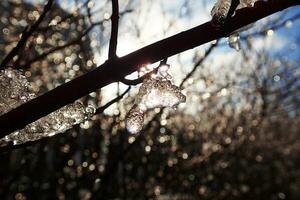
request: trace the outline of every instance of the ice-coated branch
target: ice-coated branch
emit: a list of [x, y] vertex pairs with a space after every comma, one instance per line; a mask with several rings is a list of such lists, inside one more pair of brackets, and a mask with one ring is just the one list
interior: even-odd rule
[[169, 57], [219, 38], [227, 36], [234, 31], [242, 27], [255, 22], [267, 16], [290, 7], [300, 4], [300, 0], [270, 0], [266, 2], [259, 1], [252, 7], [237, 10], [235, 15], [231, 18], [223, 29], [218, 29], [210, 22], [205, 23], [196, 27], [149, 45], [127, 55], [114, 60], [109, 60], [97, 68], [38, 97], [16, 108], [0, 117], [0, 138], [11, 132], [22, 128], [28, 124], [66, 105], [75, 101], [75, 100], [109, 84], [120, 80], [127, 75], [135, 71], [144, 64], [156, 62], [164, 58]]
[[[2, 139], [2, 143], [3, 142], [7, 143], [3, 146], [1, 146], [1, 139], [0, 140], [0, 144], [1, 148], [0, 149], [0, 154], [3, 153], [11, 151], [15, 149], [23, 148], [31, 146], [41, 142], [46, 142], [50, 139], [58, 136], [60, 134], [54, 134], [54, 135], [50, 137], [46, 137], [36, 138], [39, 140], [28, 140], [24, 141], [24, 143], [21, 142], [17, 143], [14, 144], [12, 140], [9, 141], [11, 142], [6, 142], [6, 141]], [[102, 106], [97, 108], [95, 114], [100, 114], [102, 113], [108, 108], [115, 103], [119, 101], [130, 91], [131, 87], [129, 86], [122, 94], [116, 97]], [[73, 125], [73, 129], [77, 128], [81, 125], [79, 124]], [[25, 132], [29, 130], [28, 129], [24, 131], [22, 133], [29, 134]], [[34, 122], [36, 125], [40, 120], [36, 121], [38, 122]], [[34, 135], [32, 134], [31, 133], [32, 136], [36, 135], [38, 133], [34, 133]], [[9, 138], [11, 136], [6, 136], [6, 138]], [[63, 111], [64, 113], [64, 110], [60, 110], [60, 112]], [[88, 111], [86, 108], [85, 111]], [[17, 136], [15, 135], [10, 135], [13, 136]], [[43, 129], [43, 133], [44, 135], [44, 131]], [[56, 115], [55, 112], [54, 115]], [[31, 127], [29, 126], [28, 126], [29, 128]], [[71, 128], [70, 125], [69, 128]]]
[[[33, 141], [38, 140], [45, 137], [51, 137], [57, 134], [64, 132], [69, 129], [74, 125], [81, 123], [88, 119], [94, 114], [96, 109], [92, 106], [85, 107], [81, 102], [74, 102], [76, 103], [69, 104], [34, 122], [26, 125], [24, 129], [18, 130], [0, 139], [0, 147], [6, 146], [11, 143], [14, 145], [25, 143], [29, 141]], [[1, 87], [0, 92], [1, 95], [0, 100], [0, 115], [6, 113], [22, 104], [27, 102], [36, 97], [36, 93], [34, 93], [30, 87], [30, 84], [24, 75], [20, 71], [8, 68], [0, 71], [0, 83]]]

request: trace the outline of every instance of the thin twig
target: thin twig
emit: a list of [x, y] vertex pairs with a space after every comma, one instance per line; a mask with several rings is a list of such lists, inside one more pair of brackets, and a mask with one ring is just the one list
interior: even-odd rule
[[195, 63], [193, 68], [185, 77], [180, 84], [179, 88], [180, 87], [182, 89], [184, 84], [195, 72], [198, 68], [200, 66], [201, 66], [204, 61], [212, 51], [218, 44], [219, 40], [217, 40], [217, 42], [211, 45], [207, 51], [205, 52], [204, 56]]
[[228, 19], [232, 17], [236, 9], [240, 3], [240, 0], [231, 0], [231, 4], [229, 9], [226, 21], [230, 20]]
[[102, 112], [113, 104], [119, 101], [120, 100], [130, 91], [131, 87], [128, 87], [123, 93], [115, 98], [104, 105], [98, 108], [97, 109], [95, 114], [99, 114], [102, 113]]
[[117, 46], [118, 32], [119, 14], [119, 7], [118, 0], [111, 0], [112, 4], [112, 8], [111, 25], [111, 34], [109, 46], [109, 59], [114, 59], [118, 56], [116, 54]]
[[161, 67], [163, 64], [164, 66], [167, 62], [167, 58], [166, 58], [160, 62], [159, 66], [155, 68], [151, 71], [136, 79], [131, 80], [124, 78], [119, 81], [123, 83], [123, 84], [130, 85], [137, 85], [143, 82], [144, 79], [151, 77], [151, 75], [156, 74], [160, 66]]

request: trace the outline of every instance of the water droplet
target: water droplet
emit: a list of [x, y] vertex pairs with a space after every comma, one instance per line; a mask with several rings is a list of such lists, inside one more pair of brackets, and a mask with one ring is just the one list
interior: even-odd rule
[[273, 36], [274, 32], [272, 29], [268, 29], [270, 30], [267, 30], [266, 34], [268, 35], [266, 36]]
[[280, 81], [281, 77], [279, 75], [275, 75], [273, 78], [274, 81], [276, 82]]
[[285, 27], [290, 28], [292, 27], [293, 23], [291, 20], [289, 20], [285, 22]]
[[235, 34], [230, 35], [228, 39], [229, 46], [237, 51], [241, 50], [240, 49], [240, 37], [238, 33], [233, 33]]
[[91, 115], [95, 114], [96, 110], [95, 106], [94, 106], [90, 104], [91, 105], [89, 105], [85, 108], [85, 112], [88, 114], [92, 114]]

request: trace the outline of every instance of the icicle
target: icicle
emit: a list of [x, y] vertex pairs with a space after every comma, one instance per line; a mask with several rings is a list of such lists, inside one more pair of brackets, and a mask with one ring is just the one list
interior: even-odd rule
[[[76, 101], [75, 103], [67, 105], [60, 109], [51, 113], [48, 115], [28, 125], [23, 129], [14, 132], [6, 136], [0, 140], [0, 146], [4, 146], [11, 142], [15, 145], [23, 143], [40, 139], [44, 137], [49, 137], [57, 134], [62, 133], [71, 128], [73, 125], [81, 123], [90, 118], [95, 112], [94, 106], [89, 106], [85, 107], [82, 103]], [[36, 97], [36, 95], [30, 90], [29, 83], [25, 77], [21, 72], [16, 70], [10, 69], [6, 69], [1, 71], [0, 72], [0, 115], [1, 115], [22, 104]]]
[[228, 42], [229, 46], [237, 51], [241, 50], [240, 49], [240, 38], [239, 33], [235, 33], [231, 35], [230, 35], [228, 39]]
[[171, 83], [170, 79], [173, 78], [168, 73], [169, 65], [164, 65], [159, 68], [157, 73], [155, 77], [152, 77], [144, 80], [140, 88], [136, 98], [135, 104], [129, 112], [126, 117], [126, 127], [128, 131], [135, 134], [141, 131], [143, 126], [144, 116], [145, 112], [146, 112], [150, 109], [156, 108], [169, 107], [175, 108], [179, 103], [185, 102], [186, 98], [181, 92], [179, 88]]

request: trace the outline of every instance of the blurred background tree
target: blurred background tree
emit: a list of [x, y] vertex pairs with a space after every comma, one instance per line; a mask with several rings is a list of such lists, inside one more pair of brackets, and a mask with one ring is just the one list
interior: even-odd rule
[[[300, 199], [300, 193], [300, 117], [300, 95], [299, 40], [300, 12], [299, 7], [294, 7], [256, 23], [252, 28], [242, 33], [240, 37], [242, 48], [238, 52], [228, 47], [224, 38], [167, 59], [175, 84], [182, 88], [187, 97], [187, 102], [179, 107], [176, 111], [168, 109], [153, 109], [147, 113], [143, 131], [137, 135], [131, 135], [125, 129], [124, 119], [134, 100], [138, 87], [129, 89], [122, 83], [114, 83], [81, 99], [82, 102], [103, 106], [116, 96], [120, 96], [119, 101], [105, 109], [104, 113], [96, 115], [90, 120], [60, 135], [33, 143], [24, 147], [2, 152], [0, 158], [0, 199], [216, 199]], [[25, 44], [18, 53], [7, 65], [23, 71], [35, 92], [42, 94], [94, 68], [105, 61], [108, 53], [111, 25], [111, 2], [107, 0], [101, 1], [60, 0], [55, 2], [44, 19], [28, 38]], [[194, 0], [167, 1], [157, 0], [145, 1], [128, 0], [119, 2], [120, 12], [118, 48], [117, 54], [121, 56], [152, 42], [194, 26], [210, 19], [210, 10], [215, 2]], [[0, 62], [13, 49], [28, 26], [34, 24], [44, 10], [43, 1], [26, 0], [5, 0], [0, 2]], [[136, 72], [129, 77], [137, 77]]]

